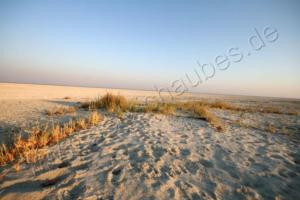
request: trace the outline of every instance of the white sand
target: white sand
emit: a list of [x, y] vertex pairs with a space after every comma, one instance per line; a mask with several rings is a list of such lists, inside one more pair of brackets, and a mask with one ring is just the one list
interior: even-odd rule
[[[21, 170], [17, 172], [9, 166], [0, 168], [0, 199], [173, 199], [297, 199], [300, 195], [300, 175], [299, 116], [277, 115], [278, 114], [235, 113], [228, 111], [217, 110], [213, 111], [228, 125], [227, 131], [223, 133], [216, 132], [206, 121], [176, 116], [169, 117], [157, 114], [126, 113], [123, 119], [119, 119], [110, 114], [105, 113], [104, 121], [98, 126], [74, 134], [59, 144], [46, 149], [49, 153], [47, 157], [34, 164], [21, 164]], [[44, 117], [41, 111], [45, 107], [50, 107], [63, 102], [73, 103], [82, 98], [88, 98], [96, 93], [93, 88], [77, 95], [75, 91], [71, 94], [66, 91], [73, 91], [66, 87], [60, 88], [58, 93], [47, 92], [48, 86], [33, 86], [41, 89], [34, 89], [33, 95], [24, 91], [24, 100], [18, 95], [21, 91], [13, 86], [3, 95], [3, 84], [0, 88], [3, 103], [7, 101], [7, 105], [1, 105], [1, 122], [8, 124], [18, 112], [23, 113], [22, 120], [16, 120], [15, 125], [34, 118]], [[265, 123], [271, 122], [278, 128], [278, 133], [273, 134], [265, 131]], [[144, 91], [129, 91], [122, 94], [132, 97], [147, 95]], [[47, 179], [56, 179], [55, 185], [46, 187], [42, 186]], [[238, 118], [250, 127], [240, 126], [234, 123]], [[281, 127], [285, 127], [293, 136], [281, 134]], [[299, 108], [299, 102], [290, 102], [283, 105], [295, 105], [295, 109]], [[61, 100], [66, 96], [72, 96], [71, 100]], [[47, 99], [39, 98], [40, 91]], [[33, 112], [34, 106], [42, 107]], [[10, 108], [11, 112], [2, 110]]]

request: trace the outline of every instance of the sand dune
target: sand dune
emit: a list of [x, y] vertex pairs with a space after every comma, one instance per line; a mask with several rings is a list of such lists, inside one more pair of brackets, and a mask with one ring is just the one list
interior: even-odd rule
[[[29, 164], [23, 163], [19, 172], [9, 166], [0, 167], [0, 199], [7, 199], [295, 199], [299, 198], [300, 179], [299, 116], [292, 116], [277, 114], [240, 113], [232, 112], [217, 109], [213, 111], [229, 126], [224, 133], [217, 132], [206, 121], [180, 116], [167, 116], [159, 114], [127, 113], [120, 119], [109, 113], [103, 111], [104, 119], [100, 125], [87, 130], [77, 132], [58, 144], [44, 149], [48, 153], [46, 157], [35, 163]], [[63, 95], [45, 99], [25, 100], [21, 98], [9, 101], [16, 106], [17, 110], [12, 112], [28, 113], [23, 115], [20, 121], [16, 120], [15, 125], [23, 121], [45, 117], [41, 110], [55, 105], [55, 98], [64, 98]], [[264, 129], [264, 124], [270, 122], [274, 123], [278, 131], [272, 134]], [[1, 122], [10, 123], [12, 114], [7, 114], [1, 109]], [[59, 100], [74, 105], [79, 98], [75, 96], [70, 100]], [[290, 134], [283, 134], [279, 131], [284, 125]], [[243, 126], [234, 122], [238, 119], [249, 126]], [[8, 93], [5, 100], [2, 96], [2, 101], [9, 102]], [[34, 106], [41, 108], [34, 111]], [[12, 106], [5, 107], [13, 110]], [[22, 102], [19, 106], [17, 101]]]

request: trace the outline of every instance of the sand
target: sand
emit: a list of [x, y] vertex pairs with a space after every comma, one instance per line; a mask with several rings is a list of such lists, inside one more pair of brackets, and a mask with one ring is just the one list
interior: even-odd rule
[[[44, 149], [48, 153], [47, 157], [32, 164], [22, 163], [18, 172], [10, 166], [0, 167], [0, 199], [229, 199], [298, 199], [300, 195], [300, 126], [300, 115], [269, 114], [257, 113], [242, 113], [216, 109], [212, 111], [227, 124], [227, 129], [224, 133], [217, 132], [206, 121], [180, 116], [167, 116], [159, 114], [127, 113], [120, 119], [109, 113], [103, 112], [104, 120], [98, 126], [75, 133], [58, 144]], [[44, 110], [58, 105], [75, 105], [79, 101], [90, 98], [96, 95], [106, 93], [106, 89], [71, 88], [67, 87], [3, 84], [0, 87], [0, 122], [5, 126], [28, 126], [30, 121], [42, 119], [49, 120], [43, 113]], [[212, 95], [189, 94], [181, 98], [223, 98], [239, 104], [268, 103], [299, 111], [299, 101], [253, 97], [253, 98]], [[130, 98], [156, 95], [155, 92], [115, 90]], [[277, 129], [275, 133], [269, 132], [267, 128], [270, 123]], [[64, 99], [65, 96], [71, 96], [71, 99]]]

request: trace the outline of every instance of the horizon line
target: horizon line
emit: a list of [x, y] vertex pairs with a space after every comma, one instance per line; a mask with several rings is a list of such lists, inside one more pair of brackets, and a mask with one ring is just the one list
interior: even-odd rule
[[[113, 89], [128, 90], [143, 91], [158, 92], [157, 90], [143, 89], [124, 88], [118, 87], [119, 88], [114, 87], [110, 87], [92, 86], [76, 85], [64, 84], [44, 83], [24, 82], [10, 82], [6, 81], [4, 82], [0, 81], [0, 83], [12, 84], [16, 84], [35, 85], [53, 86], [68, 87], [73, 87], [86, 88], [105, 89]], [[199, 92], [190, 92], [188, 91], [183, 93], [184, 94], [206, 94], [211, 95], [230, 96], [238, 96], [247, 97], [266, 98], [293, 100], [297, 100], [300, 101], [300, 98], [293, 97], [289, 97], [271, 96], [263, 96], [253, 95], [237, 94], [219, 93]], [[163, 91], [161, 92], [168, 93], [167, 91]], [[175, 93], [177, 92], [172, 91], [171, 92]]]

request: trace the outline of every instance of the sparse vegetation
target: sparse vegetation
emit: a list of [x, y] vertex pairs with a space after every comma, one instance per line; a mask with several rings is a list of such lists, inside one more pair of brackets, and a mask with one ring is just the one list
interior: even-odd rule
[[268, 122], [267, 129], [270, 133], [275, 133], [276, 131], [276, 129], [273, 124], [269, 123]]
[[[26, 138], [17, 137], [9, 149], [6, 145], [0, 146], [0, 165], [3, 165], [14, 160], [30, 162], [35, 162], [37, 158], [37, 150], [44, 147], [58, 142], [74, 132], [80, 130], [88, 128], [91, 126], [96, 125], [103, 119], [95, 110], [97, 109], [104, 109], [109, 112], [114, 112], [116, 116], [121, 118], [124, 112], [144, 112], [159, 113], [167, 115], [173, 115], [180, 111], [189, 113], [195, 117], [208, 121], [217, 131], [224, 131], [226, 128], [225, 124], [209, 109], [223, 109], [244, 112], [282, 113], [279, 109], [271, 107], [264, 107], [260, 106], [249, 108], [251, 107], [244, 108], [230, 104], [224, 101], [219, 100], [214, 102], [200, 101], [178, 102], [166, 103], [154, 102], [146, 104], [141, 104], [137, 102], [129, 101], [124, 97], [120, 95], [115, 95], [108, 93], [100, 98], [100, 97], [88, 102], [82, 103], [81, 108], [92, 110], [94, 110], [87, 118], [83, 118], [75, 119], [61, 125], [56, 123], [49, 128], [47, 125], [43, 130], [39, 127], [32, 128], [28, 137]], [[46, 112], [47, 115], [58, 115], [76, 112], [76, 108], [72, 107], [60, 107]], [[266, 128], [270, 132], [275, 132], [276, 129], [271, 125]]]
[[123, 112], [127, 110], [128, 110], [129, 106], [128, 102], [125, 97], [124, 97], [120, 95], [114, 95], [110, 93], [108, 93], [101, 98], [99, 97], [91, 101], [82, 103], [81, 106], [83, 108], [92, 110], [97, 109], [105, 109], [109, 112]]
[[289, 111], [283, 111], [277, 107], [271, 106], [265, 106], [258, 104], [257, 104], [254, 106], [241, 107], [239, 106], [233, 105], [227, 102], [219, 100], [216, 101], [211, 103], [206, 103], [209, 107], [213, 108], [230, 110], [235, 111], [241, 112], [256, 113], [261, 113], [278, 114], [297, 115], [297, 112]]
[[103, 96], [100, 100], [101, 100], [101, 107], [104, 108], [110, 112], [121, 111], [126, 111], [128, 107], [128, 103], [125, 97], [120, 95], [115, 95], [108, 93], [107, 94]]
[[38, 161], [40, 155], [38, 154], [38, 150], [48, 145], [55, 144], [69, 135], [76, 131], [84, 129], [98, 124], [102, 119], [101, 115], [96, 112], [92, 112], [87, 118], [75, 119], [61, 125], [57, 124], [52, 125], [50, 128], [45, 128], [43, 129], [39, 127], [34, 127], [30, 132], [28, 138], [23, 138], [20, 136], [17, 137], [13, 143], [10, 149], [6, 145], [2, 144], [0, 148], [0, 165], [4, 165], [14, 160], [18, 160], [20, 162], [25, 161], [29, 163]]
[[281, 133], [287, 135], [293, 135], [291, 134], [290, 134], [286, 127], [282, 126], [281, 128], [274, 126], [274, 124], [267, 122], [263, 122], [257, 121], [254, 123], [249, 122], [244, 122], [244, 120], [243, 119], [239, 119], [237, 120], [233, 120], [231, 124], [233, 125], [237, 125], [237, 126], [245, 128], [249, 128], [258, 130], [271, 133]]
[[5, 144], [2, 144], [0, 148], [0, 164], [2, 165], [13, 160], [14, 159], [14, 155], [11, 153]]
[[4, 179], [6, 174], [2, 173], [0, 175], [0, 182], [1, 184]]
[[21, 167], [19, 163], [15, 163], [13, 166], [13, 168], [14, 168], [16, 172], [20, 171]]
[[146, 112], [158, 113], [167, 115], [171, 115], [175, 114], [177, 109], [175, 104], [167, 103], [151, 103], [149, 104], [144, 106], [141, 110], [142, 111], [148, 113]]
[[81, 118], [77, 120], [76, 119], [75, 124], [76, 122], [75, 127], [79, 127], [77, 128], [81, 130], [82, 129], [86, 129], [87, 128], [87, 124], [85, 119]]
[[205, 106], [209, 108], [219, 109], [235, 111], [239, 112], [258, 113], [263, 113], [278, 114], [297, 115], [297, 112], [288, 110], [287, 111], [283, 111], [280, 109], [276, 107], [272, 106], [264, 106], [259, 104], [254, 106], [241, 107], [241, 106], [234, 105], [222, 100], [217, 100], [213, 102], [210, 102], [202, 100], [200, 101], [192, 101], [180, 103], [175, 103], [183, 110], [188, 110], [192, 107], [197, 106]]
[[227, 102], [219, 100], [216, 101], [208, 104], [211, 108], [223, 109], [232, 110], [238, 111], [241, 109], [238, 107], [234, 106], [231, 104], [230, 104]]
[[210, 104], [206, 102], [201, 101], [187, 102], [163, 103], [159, 102], [152, 102], [145, 105], [141, 104], [137, 102], [129, 101], [124, 97], [119, 95], [115, 95], [108, 93], [101, 98], [99, 97], [91, 101], [82, 103], [81, 107], [87, 109], [99, 109], [101, 108], [106, 110], [109, 112], [114, 112], [118, 117], [122, 117], [123, 112], [133, 112], [158, 113], [166, 115], [174, 115], [178, 109], [182, 111], [186, 111], [192, 114], [196, 114], [197, 118], [200, 118], [207, 121], [213, 125], [218, 131], [224, 131], [225, 127], [217, 117], [212, 113], [208, 111], [208, 108], [231, 108], [230, 105], [223, 102], [215, 102], [214, 104]]
[[88, 119], [88, 120], [87, 124], [90, 125], [88, 124], [93, 125], [97, 125], [101, 120], [102, 122], [102, 117], [98, 114], [99, 113], [95, 111], [91, 113]]
[[185, 102], [187, 103], [182, 103], [178, 105], [179, 109], [183, 110], [181, 111], [191, 112], [196, 117], [207, 121], [218, 131], [223, 131], [225, 130], [225, 126], [218, 117], [214, 115], [210, 110], [209, 112], [209, 108], [206, 104], [195, 102]]
[[170, 115], [175, 113], [176, 112], [176, 108], [174, 104], [166, 103], [150, 103], [146, 105], [143, 105], [136, 102], [130, 101], [127, 100], [124, 96], [118, 95], [114, 95], [110, 93], [108, 93], [102, 97], [95, 98], [94, 100], [87, 102], [82, 103], [80, 107], [87, 109], [104, 109], [109, 112], [113, 112], [117, 114], [119, 117], [123, 115], [123, 112], [149, 112], [165, 114]]
[[58, 115], [69, 114], [74, 113], [76, 112], [76, 108], [72, 106], [67, 106], [69, 107], [56, 107], [50, 110], [46, 110], [45, 114], [49, 116]]
[[273, 107], [264, 107], [260, 105], [253, 107], [242, 107], [231, 104], [225, 101], [219, 100], [212, 102], [205, 101], [203, 100], [199, 101], [177, 102], [169, 103], [155, 102], [149, 103], [145, 105], [134, 102], [127, 101], [125, 97], [119, 95], [115, 95], [108, 93], [102, 97], [98, 97], [91, 101], [82, 103], [80, 107], [87, 109], [105, 109], [109, 112], [120, 112], [120, 111], [124, 112], [128, 111], [133, 112], [149, 112], [167, 114], [172, 114], [176, 113], [176, 110], [179, 109], [184, 111], [191, 110], [195, 107], [200, 106], [204, 106], [208, 108], [223, 109], [235, 111], [246, 112], [258, 112], [264, 113], [287, 114], [297, 114], [293, 112], [284, 112], [277, 108]]

